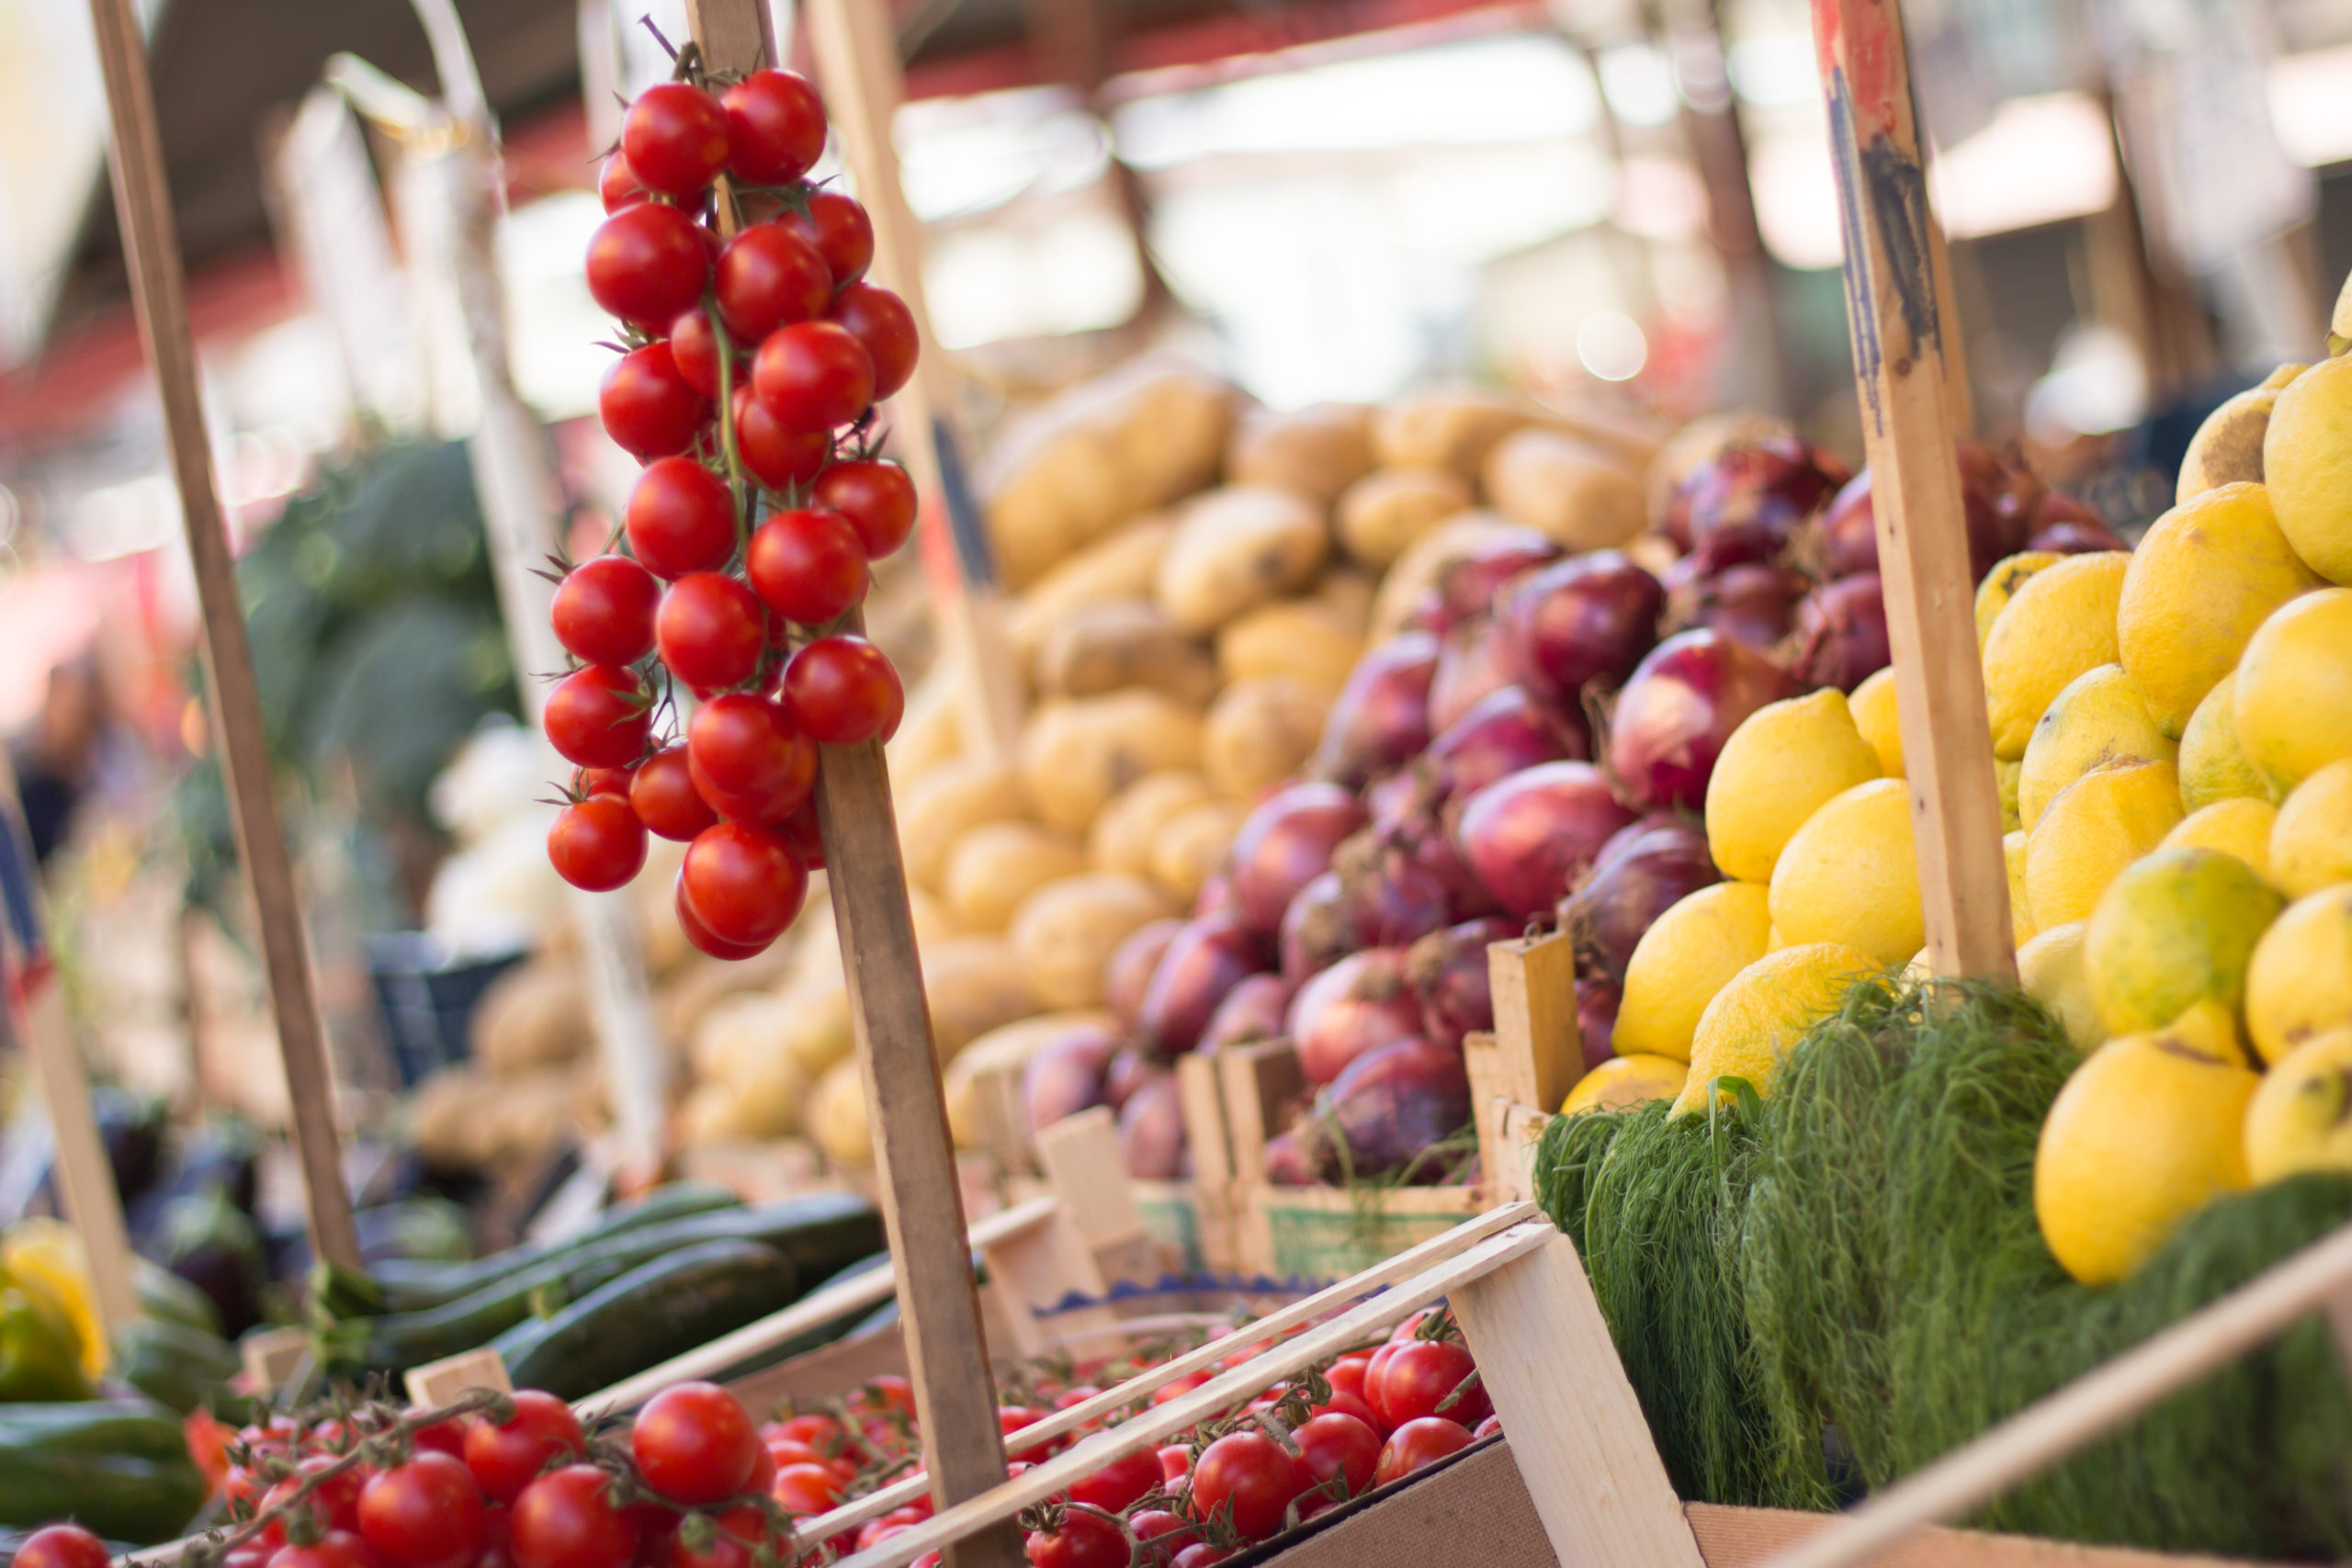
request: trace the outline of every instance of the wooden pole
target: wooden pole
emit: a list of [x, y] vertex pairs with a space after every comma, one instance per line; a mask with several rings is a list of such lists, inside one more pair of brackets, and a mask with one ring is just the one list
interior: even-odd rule
[[1940, 976], [2015, 976], [2001, 814], [1973, 613], [1973, 595], [1946, 373], [1943, 318], [1935, 276], [1937, 229], [1928, 203], [1896, 0], [1813, 0], [1813, 23], [1828, 107], [1844, 242], [1843, 270], [1867, 457], [1872, 469], [1879, 557], [1914, 813], [1914, 829], [1929, 961]]
[[291, 1108], [293, 1139], [303, 1183], [313, 1256], [355, 1269], [360, 1261], [332, 1113], [332, 1081], [312, 984], [291, 863], [274, 795], [264, 723], [228, 538], [215, 491], [183, 276], [142, 39], [130, 0], [89, 0], [113, 131], [109, 142], [112, 182], [141, 336], [158, 383], [175, 481], [178, 490], [201, 611], [209, 704], [241, 853], [254, 903]]

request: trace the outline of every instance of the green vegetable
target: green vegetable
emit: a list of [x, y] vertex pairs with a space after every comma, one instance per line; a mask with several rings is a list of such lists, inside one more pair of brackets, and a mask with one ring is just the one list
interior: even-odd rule
[[91, 1391], [80, 1364], [80, 1335], [65, 1306], [39, 1280], [18, 1278], [0, 1267], [0, 1402], [86, 1400]]
[[567, 1400], [582, 1398], [792, 1303], [798, 1294], [798, 1275], [790, 1261], [776, 1248], [752, 1241], [723, 1238], [688, 1247], [634, 1269], [500, 1345], [515, 1386], [543, 1389]]
[[242, 1364], [237, 1348], [215, 1336], [174, 1321], [142, 1317], [130, 1321], [118, 1330], [112, 1348], [111, 1374], [183, 1416], [218, 1398]]
[[207, 1483], [189, 1457], [179, 1422], [168, 1410], [147, 1400], [94, 1400], [90, 1401], [0, 1405], [0, 1526], [31, 1527], [71, 1516], [108, 1540], [145, 1544], [174, 1538], [193, 1517], [207, 1496]]
[[137, 1258], [132, 1262], [133, 1288], [141, 1313], [150, 1318], [175, 1322], [217, 1337], [221, 1329], [218, 1313], [209, 1297], [193, 1284], [146, 1258]]

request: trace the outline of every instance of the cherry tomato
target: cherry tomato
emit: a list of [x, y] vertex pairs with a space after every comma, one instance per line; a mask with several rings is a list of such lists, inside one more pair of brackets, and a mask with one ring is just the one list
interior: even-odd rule
[[803, 1463], [780, 1467], [770, 1489], [770, 1495], [786, 1511], [797, 1517], [812, 1517], [826, 1513], [840, 1504], [843, 1483], [830, 1465]]
[[673, 883], [673, 910], [682, 931], [693, 946], [708, 956], [729, 962], [749, 960], [765, 951], [772, 942], [737, 943], [726, 942], [712, 935], [695, 914], [685, 899], [683, 875]]
[[583, 1463], [561, 1467], [530, 1483], [514, 1503], [510, 1517], [510, 1548], [516, 1568], [628, 1568], [640, 1537], [639, 1522], [614, 1506], [609, 1495], [611, 1478], [595, 1466]]
[[745, 566], [752, 584], [768, 606], [787, 620], [805, 626], [820, 626], [839, 616], [864, 598], [868, 578], [867, 558], [855, 527], [837, 512], [800, 508], [775, 514], [755, 530], [746, 550]]
[[107, 1568], [111, 1558], [101, 1538], [79, 1524], [51, 1525], [32, 1532], [16, 1551], [15, 1562], [24, 1568]]
[[1332, 1489], [1331, 1496], [1341, 1499], [1357, 1495], [1370, 1484], [1382, 1450], [1382, 1438], [1371, 1425], [1349, 1414], [1317, 1415], [1293, 1431], [1300, 1462], [1317, 1485], [1330, 1483], [1336, 1476], [1340, 1483]]
[[[649, 1485], [668, 1500], [689, 1505], [709, 1504], [740, 1493], [755, 1464], [761, 1445], [750, 1417], [735, 1396], [713, 1382], [691, 1382], [672, 1386], [653, 1397], [639, 1413], [632, 1428], [632, 1453]], [[693, 850], [689, 851], [688, 886], [693, 887]], [[733, 937], [724, 928], [712, 928], [731, 940], [757, 940]], [[708, 908], [697, 899], [697, 906], [707, 920]], [[723, 826], [707, 832], [727, 832]]]
[[1148, 1448], [1114, 1461], [1071, 1484], [1067, 1495], [1071, 1501], [1086, 1504], [1117, 1515], [1162, 1484], [1161, 1468], [1157, 1453]]
[[765, 645], [764, 610], [757, 595], [741, 581], [717, 571], [702, 571], [681, 576], [664, 594], [656, 617], [656, 643], [662, 661], [679, 680], [700, 691], [717, 691], [739, 685], [754, 674]]
[[646, 88], [630, 106], [623, 122], [621, 150], [638, 178], [650, 189], [680, 197], [695, 196], [729, 164], [730, 118], [719, 101], [699, 87], [682, 82], [667, 82]]
[[1472, 1434], [1474, 1440], [1482, 1440], [1489, 1437], [1500, 1434], [1502, 1428], [1498, 1415], [1490, 1413], [1474, 1429]]
[[673, 744], [657, 751], [638, 769], [628, 792], [632, 809], [648, 831], [673, 841], [687, 841], [718, 818], [693, 785], [684, 746]]
[[1264, 1432], [1244, 1428], [1217, 1438], [1204, 1450], [1193, 1472], [1190, 1491], [1193, 1513], [1203, 1519], [1225, 1516], [1242, 1537], [1254, 1540], [1272, 1534], [1282, 1527], [1284, 1510], [1309, 1485], [1309, 1477], [1292, 1454]]
[[1366, 1351], [1342, 1357], [1327, 1369], [1324, 1375], [1335, 1393], [1349, 1393], [1362, 1400], [1364, 1396], [1365, 1376], [1373, 1353]]
[[1328, 1414], [1341, 1414], [1362, 1421], [1377, 1434], [1385, 1432], [1385, 1425], [1367, 1402], [1357, 1394], [1334, 1389], [1331, 1400], [1312, 1407], [1310, 1415], [1318, 1416]]
[[221, 1560], [221, 1568], [266, 1568], [283, 1541], [269, 1542], [266, 1533], [231, 1551]]
[[917, 496], [911, 480], [899, 464], [875, 459], [861, 459], [833, 464], [817, 477], [813, 496], [815, 504], [836, 512], [847, 518], [859, 534], [867, 560], [878, 560], [896, 551], [911, 533], [917, 517]]
[[1156, 1456], [1161, 1467], [1163, 1485], [1171, 1488], [1191, 1472], [1193, 1458], [1190, 1448], [1182, 1444], [1170, 1444], [1156, 1450]]
[[858, 280], [870, 265], [875, 247], [874, 231], [867, 212], [856, 200], [834, 190], [818, 190], [809, 194], [807, 215], [789, 211], [776, 220], [808, 241], [827, 264], [833, 288], [838, 288]]
[[790, 1416], [763, 1429], [763, 1435], [775, 1438], [805, 1443], [827, 1458], [845, 1458], [860, 1461], [865, 1457], [863, 1448], [836, 1416], [820, 1411]]
[[1222, 1562], [1232, 1555], [1231, 1550], [1214, 1546], [1205, 1541], [1196, 1541], [1181, 1549], [1171, 1561], [1170, 1568], [1211, 1568], [1211, 1565]]
[[1125, 1533], [1118, 1526], [1091, 1515], [1073, 1511], [1064, 1514], [1056, 1529], [1029, 1531], [1024, 1540], [1025, 1555], [1034, 1568], [1127, 1568], [1131, 1548]]
[[806, 895], [806, 871], [782, 838], [769, 829], [724, 820], [697, 836], [688, 849], [682, 873], [684, 899], [707, 931], [724, 942], [750, 944], [770, 942], [790, 925]]
[[885, 1374], [867, 1381], [852, 1393], [845, 1403], [853, 1414], [889, 1412], [910, 1417], [915, 1415], [915, 1404], [911, 1382], [905, 1377]]
[[769, 796], [791, 785], [805, 793], [814, 776], [816, 759], [812, 744], [797, 731], [784, 707], [771, 700], [748, 694], [726, 694], [702, 705], [690, 723], [687, 748], [691, 768], [728, 795]]
[[745, 228], [725, 245], [716, 268], [715, 292], [721, 321], [737, 341], [756, 342], [785, 324], [810, 320], [824, 312], [832, 295], [832, 280], [825, 260], [809, 242], [790, 229], [770, 221]]
[[484, 1419], [474, 1424], [466, 1434], [464, 1460], [484, 1495], [498, 1502], [510, 1503], [559, 1456], [579, 1457], [585, 1450], [582, 1427], [565, 1402], [542, 1391], [526, 1390], [514, 1393], [514, 1415], [507, 1423], [494, 1425]]
[[786, 668], [781, 689], [784, 701], [798, 729], [820, 744], [853, 744], [877, 737], [886, 739], [894, 733], [905, 707], [903, 687], [886, 656], [863, 637], [836, 634], [817, 639], [795, 653]]
[[875, 365], [860, 340], [839, 322], [821, 320], [797, 322], [778, 329], [765, 339], [753, 360], [753, 386], [758, 399], [784, 426], [801, 431], [821, 431], [851, 422], [874, 401]]
[[627, 885], [642, 866], [646, 856], [645, 832], [625, 797], [605, 793], [566, 806], [550, 827], [548, 842], [550, 863], [566, 883], [587, 891], [607, 892]]
[[748, 379], [737, 385], [733, 400], [737, 449], [743, 464], [767, 489], [781, 491], [795, 484], [806, 484], [821, 471], [831, 451], [831, 438], [825, 431], [797, 430], [786, 426], [758, 400]]
[[789, 818], [806, 802], [813, 774], [794, 773], [771, 794], [734, 795], [718, 788], [695, 762], [691, 747], [687, 750], [689, 776], [696, 792], [721, 820], [775, 828]]
[[1452, 1340], [1415, 1340], [1397, 1345], [1382, 1366], [1376, 1382], [1367, 1380], [1374, 1395], [1370, 1402], [1393, 1429], [1421, 1417], [1442, 1415], [1469, 1427], [1483, 1419], [1492, 1407], [1482, 1385], [1464, 1386], [1476, 1370], [1467, 1347]]
[[683, 453], [692, 446], [708, 417], [711, 405], [680, 376], [668, 342], [652, 343], [621, 356], [605, 374], [599, 395], [599, 415], [609, 436], [640, 461]]
[[644, 750], [650, 728], [645, 694], [637, 675], [629, 670], [591, 665], [569, 674], [550, 691], [542, 712], [543, 725], [552, 745], [566, 760], [582, 767], [617, 767], [635, 762]]
[[700, 227], [676, 208], [649, 201], [625, 207], [605, 219], [592, 237], [586, 261], [586, 276], [591, 294], [600, 308], [652, 333], [662, 331], [677, 315], [699, 300], [710, 276], [710, 254]]
[[764, 1547], [773, 1558], [781, 1557], [779, 1535], [762, 1509], [751, 1505], [741, 1505], [721, 1511], [710, 1519], [713, 1534], [710, 1544], [699, 1551], [685, 1545], [683, 1531], [673, 1531], [664, 1538], [661, 1561], [668, 1568], [752, 1568], [756, 1554]]
[[1397, 1324], [1392, 1330], [1388, 1344], [1401, 1344], [1416, 1338], [1423, 1323], [1439, 1314], [1442, 1309], [1435, 1307], [1428, 1307], [1418, 1310]]
[[[705, 398], [715, 400], [718, 394], [718, 338], [707, 310], [698, 306], [679, 313], [670, 324], [668, 340], [676, 367], [684, 380]], [[748, 367], [738, 352], [733, 378], [735, 386], [746, 384]]]
[[652, 649], [653, 614], [661, 592], [651, 575], [637, 561], [619, 555], [601, 555], [575, 566], [558, 586], [553, 599], [552, 624], [560, 643], [585, 663], [610, 665], [632, 664]]
[[719, 569], [732, 558], [737, 545], [734, 501], [724, 480], [689, 457], [663, 457], [649, 465], [639, 477], [624, 509], [624, 530], [638, 560], [649, 573], [667, 580]]
[[1175, 1553], [1198, 1534], [1197, 1525], [1168, 1508], [1142, 1509], [1128, 1517], [1128, 1531], [1138, 1545], [1137, 1561], [1145, 1568], [1168, 1568]]
[[738, 179], [754, 186], [784, 185], [799, 178], [821, 155], [827, 136], [823, 106], [815, 89], [802, 77], [786, 71], [763, 70], [755, 72], [727, 91], [722, 101], [727, 117], [729, 143], [728, 168]]
[[805, 868], [811, 871], [823, 869], [826, 863], [820, 819], [813, 794], [788, 816], [773, 824], [800, 859]]
[[367, 1481], [358, 1503], [359, 1534], [393, 1568], [469, 1568], [485, 1538], [484, 1500], [469, 1469], [461, 1461], [438, 1450], [421, 1450], [407, 1462], [379, 1473]]
[[1381, 1402], [1379, 1391], [1381, 1375], [1397, 1348], [1396, 1342], [1392, 1341], [1376, 1348], [1365, 1366], [1363, 1377], [1363, 1396], [1366, 1404], [1372, 1407], [1384, 1428], [1392, 1428], [1400, 1423], [1390, 1419]]
[[[368, 1480], [368, 1474], [356, 1465], [315, 1486], [301, 1506], [323, 1529], [350, 1531], [357, 1529], [359, 1498]], [[269, 1489], [260, 1503], [265, 1509], [286, 1505], [303, 1480], [336, 1463], [336, 1456], [322, 1453], [311, 1455], [298, 1462], [295, 1476], [282, 1480]]]
[[894, 292], [871, 283], [856, 282], [842, 288], [825, 315], [848, 330], [865, 350], [874, 373], [870, 401], [887, 399], [903, 387], [911, 377], [918, 355], [918, 339], [913, 317], [903, 300]]
[[1155, 1405], [1170, 1403], [1211, 1380], [1209, 1372], [1203, 1371], [1185, 1374], [1171, 1381], [1151, 1395], [1150, 1403]]
[[628, 207], [647, 201], [650, 194], [628, 164], [625, 154], [616, 152], [605, 161], [599, 175], [599, 195], [605, 212], [609, 215]]
[[282, 1545], [267, 1558], [268, 1568], [386, 1568], [385, 1559], [359, 1535], [352, 1530], [338, 1529], [328, 1531], [313, 1543]]
[[1392, 1432], [1381, 1450], [1374, 1476], [1374, 1485], [1383, 1484], [1412, 1472], [1468, 1446], [1472, 1439], [1469, 1430], [1460, 1423], [1444, 1417], [1428, 1416], [1406, 1422]]
[[[605, 795], [628, 795], [638, 768], [632, 764], [625, 766], [574, 770], [572, 794], [582, 797]], [[341, 1446], [330, 1444], [330, 1448]]]

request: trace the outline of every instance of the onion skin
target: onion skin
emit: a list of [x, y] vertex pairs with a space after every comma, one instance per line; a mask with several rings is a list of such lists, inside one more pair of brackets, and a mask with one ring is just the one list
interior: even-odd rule
[[1193, 1051], [1224, 997], [1247, 976], [1262, 970], [1262, 958], [1256, 940], [1228, 915], [1216, 914], [1187, 922], [1170, 942], [1145, 993], [1136, 1026], [1144, 1044], [1167, 1057]]
[[1686, 551], [1724, 526], [1754, 524], [1784, 537], [1800, 523], [1815, 513], [1850, 477], [1843, 463], [1828, 452], [1793, 436], [1775, 434], [1729, 444], [1686, 476], [1668, 502], [1665, 526], [1679, 548]]
[[1293, 989], [1281, 976], [1268, 973], [1245, 976], [1228, 991], [1214, 1011], [1197, 1046], [1200, 1051], [1212, 1052], [1279, 1036], [1281, 1032]]
[[[1972, 581], [1981, 581], [1997, 561], [2025, 547], [2036, 516], [2050, 502], [2040, 482], [2030, 472], [2008, 466], [1994, 449], [1978, 441], [1962, 440], [1957, 454], [1964, 518], [1969, 541]], [[1821, 521], [1821, 576], [1830, 580], [1877, 570], [1878, 558], [1871, 475], [1867, 468], [1839, 492]]]
[[1425, 630], [1401, 633], [1367, 652], [1359, 661], [1332, 707], [1310, 769], [1317, 776], [1355, 788], [1412, 759], [1430, 740], [1429, 697], [1440, 651], [1436, 638]]
[[2087, 507], [2069, 497], [2053, 494], [2049, 500], [2052, 503], [2063, 501], [2081, 509], [2082, 515], [2051, 516], [2052, 507], [2047, 503], [2026, 548], [2068, 554], [2129, 550], [2130, 547]]
[[1621, 986], [1634, 945], [1658, 916], [1689, 893], [1722, 880], [1701, 830], [1681, 821], [1631, 829], [1610, 841], [1578, 887], [1558, 905], [1558, 925], [1574, 942], [1579, 972]]
[[1620, 552], [1602, 549], [1548, 565], [1516, 581], [1498, 610], [1510, 670], [1532, 695], [1563, 712], [1579, 713], [1585, 688], [1595, 682], [1622, 682], [1656, 643], [1658, 619], [1665, 606], [1665, 592], [1659, 581]]
[[1059, 1036], [1036, 1050], [1028, 1059], [1023, 1074], [1023, 1096], [1031, 1133], [1105, 1101], [1105, 1072], [1118, 1043], [1106, 1028], [1080, 1027]]
[[1374, 948], [1353, 953], [1307, 981], [1293, 999], [1285, 1022], [1285, 1032], [1297, 1045], [1300, 1066], [1308, 1083], [1318, 1085], [1334, 1082], [1350, 1065], [1367, 1052], [1420, 1032], [1419, 1009], [1406, 980], [1406, 951], [1401, 948]]
[[1332, 858], [1341, 888], [1340, 914], [1361, 947], [1402, 947], [1449, 922], [1451, 904], [1447, 884], [1414, 853], [1408, 844], [1367, 828], [1342, 843]]
[[1139, 1180], [1174, 1180], [1185, 1174], [1190, 1154], [1174, 1074], [1165, 1068], [1137, 1086], [1118, 1114], [1117, 1134], [1130, 1179]]
[[1775, 565], [1785, 544], [1758, 524], [1730, 525], [1713, 531], [1669, 566], [1660, 580], [1670, 597], [1679, 590], [1702, 580], [1717, 576], [1739, 565]]
[[1149, 922], [1136, 931], [1114, 951], [1105, 970], [1105, 1004], [1125, 1027], [1134, 1028], [1141, 1010], [1144, 997], [1163, 953], [1184, 922], [1172, 917]]
[[1579, 979], [1576, 984], [1578, 1020], [1584, 1062], [1588, 1071], [1614, 1056], [1613, 1030], [1622, 999], [1622, 989], [1617, 983], [1600, 979]]
[[1499, 917], [1487, 917], [1457, 924], [1422, 937], [1408, 951], [1406, 973], [1420, 1010], [1425, 1036], [1437, 1043], [1458, 1048], [1466, 1033], [1491, 1031], [1494, 1023], [1487, 946], [1517, 936], [1521, 927]]
[[1634, 819], [1634, 814], [1614, 798], [1601, 772], [1588, 762], [1562, 761], [1543, 764], [1509, 776], [1467, 798], [1456, 827], [1455, 840], [1472, 870], [1506, 915], [1528, 917], [1549, 913], [1575, 880], [1583, 874], [1610, 837]]
[[1849, 694], [1862, 680], [1891, 663], [1891, 651], [1880, 578], [1875, 571], [1841, 579], [1815, 591], [1798, 608], [1796, 633], [1802, 650], [1799, 668], [1805, 682], [1812, 687], [1836, 686]]
[[1123, 1109], [1136, 1089], [1151, 1076], [1169, 1070], [1133, 1044], [1117, 1051], [1111, 1058], [1104, 1076], [1103, 1102], [1115, 1112]]
[[[1420, 1181], [1433, 1182], [1445, 1173], [1426, 1156], [1431, 1147], [1462, 1133], [1471, 1122], [1471, 1094], [1461, 1053], [1419, 1037], [1408, 1037], [1374, 1049], [1356, 1058], [1318, 1097], [1316, 1118], [1302, 1139], [1318, 1174], [1327, 1181], [1392, 1175], [1410, 1168]], [[1336, 1145], [1344, 1140], [1345, 1155]]]
[[1507, 684], [1481, 700], [1432, 741], [1422, 763], [1440, 802], [1464, 797], [1510, 773], [1550, 761], [1589, 760], [1590, 743], [1581, 720], [1538, 703], [1523, 687]]
[[1234, 902], [1232, 913], [1250, 931], [1271, 942], [1278, 936], [1285, 911], [1302, 886], [1330, 867], [1333, 850], [1366, 822], [1366, 811], [1354, 795], [1334, 784], [1313, 782], [1286, 786], [1260, 804], [1243, 822], [1233, 841], [1227, 868]]
[[1489, 538], [1446, 568], [1439, 586], [1440, 606], [1436, 614], [1442, 629], [1451, 629], [1473, 618], [1493, 615], [1508, 584], [1531, 570], [1562, 557], [1563, 547], [1539, 530], [1521, 526]]
[[1316, 1185], [1317, 1179], [1312, 1163], [1299, 1137], [1292, 1132], [1283, 1132], [1267, 1140], [1262, 1150], [1263, 1174], [1269, 1184], [1279, 1187], [1305, 1187]]
[[1610, 770], [1634, 807], [1700, 808], [1717, 757], [1732, 730], [1764, 704], [1798, 694], [1799, 687], [1788, 671], [1764, 655], [1717, 631], [1702, 628], [1681, 633], [1660, 644], [1642, 663], [1620, 694], [1611, 719], [1606, 754]]
[[1284, 914], [1280, 935], [1280, 973], [1284, 982], [1294, 989], [1342, 957], [1365, 945], [1348, 917], [1341, 879], [1336, 872], [1325, 872], [1302, 887]]
[[1429, 723], [1433, 733], [1441, 734], [1454, 726], [1474, 705], [1491, 694], [1513, 684], [1514, 680], [1499, 625], [1482, 616], [1456, 626], [1444, 636], [1429, 695]]
[[1771, 651], [1794, 627], [1797, 606], [1809, 587], [1806, 579], [1795, 572], [1762, 564], [1741, 564], [1683, 586], [1671, 594], [1665, 622], [1677, 631], [1702, 626], [1720, 631], [1760, 651]]

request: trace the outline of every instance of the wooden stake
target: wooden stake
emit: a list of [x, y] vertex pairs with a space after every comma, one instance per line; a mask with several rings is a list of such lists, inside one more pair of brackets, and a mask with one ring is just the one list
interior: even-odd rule
[[1574, 941], [1565, 932], [1492, 943], [1487, 951], [1501, 1091], [1508, 1100], [1545, 1111], [1555, 1111], [1585, 1074], [1583, 1048], [1576, 1008]]
[[2001, 814], [1973, 613], [1973, 595], [1945, 368], [1944, 328], [1933, 259], [1939, 234], [1928, 205], [1896, 0], [1813, 0], [1814, 28], [1829, 113], [1844, 239], [1844, 275], [1867, 454], [1872, 472], [1879, 558], [1914, 815], [1914, 829], [1929, 961], [1940, 976], [2015, 976]]
[[108, 143], [112, 182], [140, 332], [158, 385], [201, 612], [209, 711], [243, 861], [254, 904], [288, 1087], [313, 1256], [355, 1270], [361, 1264], [333, 1121], [331, 1075], [312, 986], [293, 872], [274, 795], [264, 724], [227, 534], [215, 492], [181, 265], [142, 39], [130, 0], [89, 0], [113, 131]]

